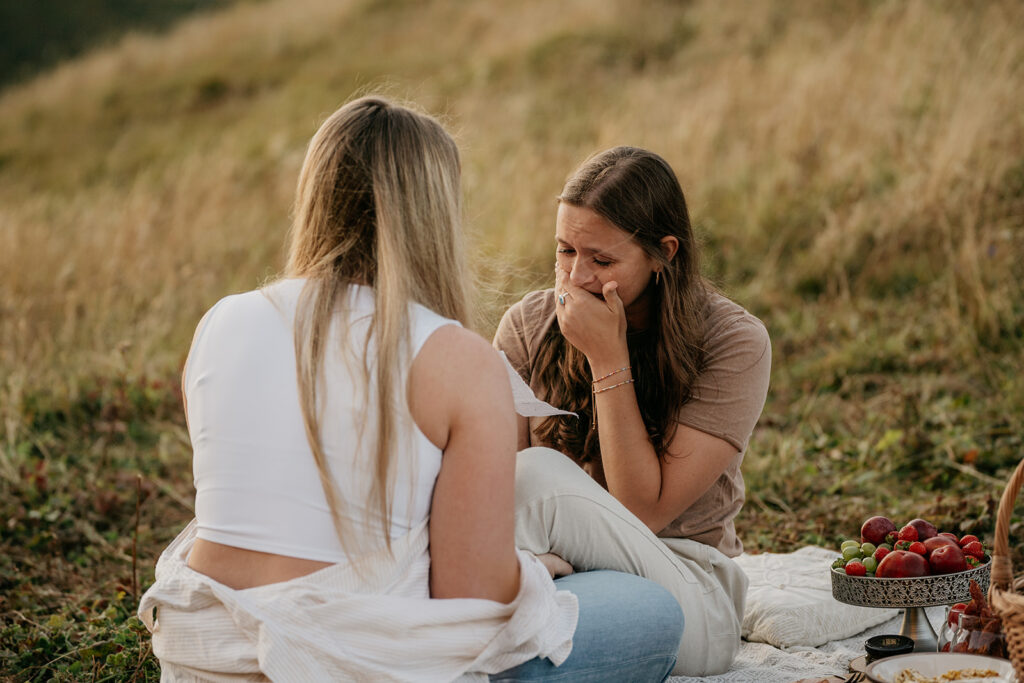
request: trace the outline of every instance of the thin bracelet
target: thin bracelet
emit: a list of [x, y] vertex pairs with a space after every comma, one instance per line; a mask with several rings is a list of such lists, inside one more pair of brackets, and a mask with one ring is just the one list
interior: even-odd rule
[[626, 366], [621, 368], [620, 368], [598, 378], [593, 380], [591, 384], [595, 384], [614, 375], [631, 369], [631, 366]]
[[631, 378], [622, 382], [615, 384], [599, 389], [594, 389], [592, 393], [596, 394], [608, 391], [618, 387], [626, 385], [634, 382], [635, 380]]
[[[632, 383], [634, 383], [635, 379], [631, 378], [623, 382], [599, 389], [594, 389], [592, 393], [596, 399], [596, 394], [604, 392], [622, 386]], [[593, 412], [591, 429], [593, 430], [597, 428], [597, 412], [596, 401], [592, 401], [592, 406]]]

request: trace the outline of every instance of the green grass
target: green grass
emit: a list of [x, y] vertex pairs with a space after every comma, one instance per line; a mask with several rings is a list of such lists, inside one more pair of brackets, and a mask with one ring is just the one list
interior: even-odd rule
[[[554, 14], [545, 2], [266, 1], [190, 18], [161, 36], [131, 35], [0, 94], [0, 637], [0, 680], [155, 680], [158, 676], [145, 631], [133, 615], [140, 591], [151, 583], [156, 556], [192, 516], [191, 456], [177, 386], [189, 339], [202, 312], [224, 294], [252, 288], [279, 270], [291, 196], [305, 144], [323, 116], [359, 89], [379, 85], [446, 117], [462, 149], [467, 220], [478, 283], [478, 331], [489, 336], [502, 310], [529, 289], [550, 283], [554, 199], [567, 173], [591, 151], [616, 144], [638, 144], [659, 151], [677, 169], [705, 248], [705, 271], [722, 289], [765, 321], [773, 341], [772, 387], [744, 464], [748, 500], [736, 523], [748, 551], [787, 551], [809, 543], [836, 546], [870, 516], [923, 517], [950, 531], [976, 533], [990, 545], [1001, 488], [1024, 452], [1024, 76], [1024, 12], [1018, 3], [850, 2], [824, 7], [812, 2], [566, 2]], [[1024, 528], [1016, 517], [1010, 531], [1013, 562], [1024, 568]]]
[[5, 680], [158, 680], [160, 671], [150, 653], [148, 632], [134, 614], [141, 588], [153, 582], [153, 557], [191, 517], [189, 454], [178, 393], [171, 382], [114, 375], [85, 382], [74, 400], [65, 393], [26, 396], [20, 413], [27, 426], [20, 440], [5, 449], [2, 474], [5, 494], [0, 508], [5, 522], [0, 535], [3, 552], [0, 562], [0, 644]]

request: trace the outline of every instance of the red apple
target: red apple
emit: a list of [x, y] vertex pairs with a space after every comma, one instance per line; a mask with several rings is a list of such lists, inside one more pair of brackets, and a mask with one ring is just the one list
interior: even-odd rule
[[946, 574], [964, 571], [968, 569], [964, 554], [959, 547], [951, 544], [947, 544], [936, 548], [931, 552], [928, 558], [928, 563], [933, 574]]
[[928, 553], [932, 553], [936, 548], [948, 545], [959, 548], [956, 541], [940, 534], [936, 536], [926, 539], [923, 543]]
[[921, 555], [907, 551], [895, 550], [883, 557], [876, 570], [876, 578], [900, 578], [926, 576], [931, 574], [927, 560]]
[[918, 540], [922, 541], [937, 535], [937, 530], [935, 526], [922, 519], [918, 518], [908, 522], [908, 526], [913, 526], [918, 532]]
[[866, 520], [863, 524], [861, 530], [861, 539], [862, 543], [867, 542], [877, 546], [885, 542], [887, 534], [897, 531], [895, 525], [890, 519], [883, 516], [875, 516]]
[[942, 532], [938, 534], [938, 536], [950, 538], [954, 543], [959, 543], [958, 538], [955, 534], [948, 532]]

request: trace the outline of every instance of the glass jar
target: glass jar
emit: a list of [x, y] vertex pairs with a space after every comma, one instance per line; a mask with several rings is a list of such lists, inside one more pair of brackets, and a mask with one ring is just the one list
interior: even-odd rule
[[961, 614], [958, 620], [958, 624], [953, 630], [951, 646], [949, 651], [960, 653], [966, 653], [968, 650], [969, 633], [980, 625], [980, 617], [976, 615]]
[[990, 656], [1008, 658], [1008, 654], [1005, 635], [1002, 630], [1001, 619], [997, 617], [961, 614], [959, 620], [959, 624], [953, 635], [951, 651]]
[[[951, 623], [950, 612], [952, 606], [946, 606], [944, 610], [943, 620], [937, 635], [937, 650], [940, 652], [950, 652], [956, 631], [957, 627], [956, 623]], [[958, 619], [959, 615], [954, 613], [954, 619]]]

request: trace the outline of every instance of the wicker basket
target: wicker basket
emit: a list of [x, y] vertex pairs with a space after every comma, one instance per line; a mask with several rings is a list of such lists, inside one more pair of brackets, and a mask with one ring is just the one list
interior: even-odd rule
[[1022, 460], [1007, 484], [1002, 496], [998, 510], [994, 545], [992, 553], [991, 581], [989, 591], [989, 599], [992, 609], [1002, 620], [1002, 627], [1006, 637], [1009, 654], [1019, 681], [1024, 681], [1024, 595], [1020, 591], [1024, 583], [1024, 578], [1014, 581], [1008, 541], [1010, 519], [1014, 508], [1015, 500], [1024, 480], [1024, 460]]

